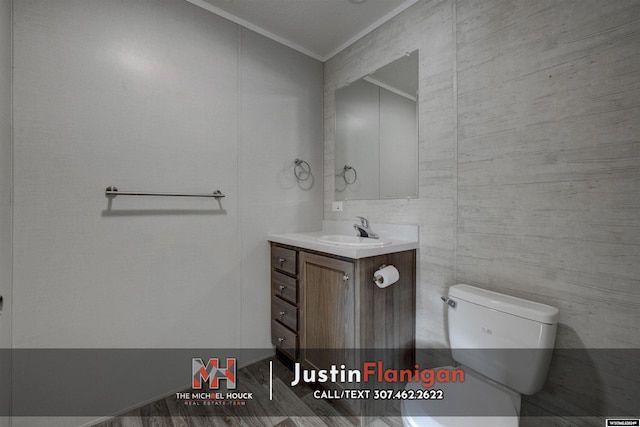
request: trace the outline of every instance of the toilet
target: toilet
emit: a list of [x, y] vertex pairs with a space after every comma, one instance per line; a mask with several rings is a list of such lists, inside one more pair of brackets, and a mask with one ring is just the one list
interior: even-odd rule
[[[442, 382], [433, 384], [430, 388], [442, 390], [442, 400], [402, 400], [401, 408], [404, 427], [464, 427], [469, 426], [518, 427], [519, 421], [521, 394], [533, 394], [541, 389], [546, 379], [556, 336], [558, 308], [462, 284], [450, 286], [448, 298], [442, 298], [448, 305], [448, 331], [452, 356], [461, 365], [454, 367], [442, 367], [434, 369], [463, 369], [465, 382]], [[405, 390], [415, 395], [426, 388], [419, 379], [406, 384]]]

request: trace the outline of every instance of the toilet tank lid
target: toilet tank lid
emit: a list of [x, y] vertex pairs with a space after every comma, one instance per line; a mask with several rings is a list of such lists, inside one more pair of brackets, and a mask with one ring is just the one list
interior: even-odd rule
[[491, 291], [464, 284], [458, 284], [450, 287], [449, 292], [449, 297], [456, 298], [509, 314], [535, 321], [547, 324], [553, 324], [557, 323], [559, 311], [557, 308], [547, 305]]

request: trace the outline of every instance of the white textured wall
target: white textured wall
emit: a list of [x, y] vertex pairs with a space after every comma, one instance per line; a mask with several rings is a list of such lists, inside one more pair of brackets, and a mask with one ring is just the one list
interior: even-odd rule
[[[11, 289], [11, 232], [12, 228], [11, 203], [12, 174], [11, 115], [12, 62], [11, 37], [11, 0], [0, 0], [0, 7], [0, 294], [4, 299], [4, 309], [0, 314], [0, 349], [11, 348]], [[0, 427], [9, 426], [9, 420], [2, 414], [7, 414], [10, 403], [10, 374], [8, 354], [0, 350]]]
[[[15, 2], [14, 151], [15, 176], [14, 269], [14, 346], [19, 347], [117, 347], [132, 348], [220, 346], [235, 347], [239, 341], [240, 273], [239, 269], [238, 100], [239, 80], [237, 26], [182, 1], [144, 2], [70, 0], [61, 2], [36, 0]], [[213, 199], [118, 197], [110, 205], [103, 192], [109, 184], [124, 190], [207, 192], [217, 188], [226, 193], [221, 212]], [[186, 325], [199, 324], [202, 319], [227, 325], [210, 333]]]
[[[307, 159], [317, 170], [321, 163], [321, 64], [253, 34], [188, 3], [179, 0], [151, 2], [52, 1], [21, 1], [16, 5], [15, 150], [15, 345], [19, 347], [237, 347], [241, 345], [269, 347], [268, 307], [255, 310], [256, 301], [266, 299], [269, 287], [266, 234], [272, 231], [274, 212], [286, 211], [289, 218], [300, 218], [300, 228], [318, 227], [321, 216], [321, 180], [309, 192], [294, 185], [291, 170], [283, 171], [297, 156]], [[108, 184], [131, 190], [206, 192], [218, 188], [227, 195], [219, 207], [213, 199], [118, 197], [109, 205], [103, 191]], [[268, 200], [271, 213], [260, 212], [260, 200]], [[252, 275], [256, 264], [265, 266], [263, 274]], [[217, 328], [199, 328], [203, 320]], [[281, 228], [292, 223], [283, 216]]]
[[[270, 351], [269, 252], [267, 233], [320, 227], [322, 212], [322, 63], [268, 40], [182, 0], [139, 1], [99, 0], [26, 0], [15, 3], [15, 200], [14, 249], [15, 255], [14, 346], [21, 348], [260, 348]], [[117, 197], [110, 203], [103, 193], [108, 184], [123, 190], [206, 192], [219, 189], [227, 195], [219, 205], [214, 199]], [[298, 186], [293, 177], [293, 163], [297, 156], [311, 163], [316, 179], [311, 186]], [[52, 422], [21, 417], [20, 423]], [[56, 418], [59, 425], [83, 422]]]
[[11, 0], [1, 0], [0, 5], [0, 295], [4, 295], [5, 303], [5, 310], [0, 315], [0, 348], [10, 347], [10, 310], [11, 287], [11, 190], [12, 186], [11, 125], [12, 58], [11, 41]]
[[[242, 347], [270, 348], [270, 313], [270, 257], [270, 248], [266, 238], [267, 234], [314, 230], [321, 227], [323, 190], [322, 173], [323, 145], [322, 140], [322, 64], [312, 59], [248, 30], [242, 30], [241, 118], [243, 124], [240, 131], [242, 140], [240, 176], [242, 264]], [[293, 168], [296, 157], [310, 163], [312, 177], [299, 183], [294, 177]]]
[[[420, 223], [417, 341], [419, 346], [446, 346], [444, 312], [439, 296], [452, 284], [464, 282], [558, 306], [561, 312], [557, 346], [567, 348], [639, 348], [640, 264], [640, 103], [640, 56], [640, 6], [637, 1], [598, 2], [546, 1], [432, 1], [420, 2], [325, 63], [325, 218], [350, 219], [357, 215], [369, 216], [370, 221]], [[348, 201], [343, 213], [330, 212], [333, 195], [333, 90], [415, 48], [420, 48], [419, 165], [420, 199], [413, 201]], [[530, 414], [594, 414], [636, 395], [619, 388], [599, 393], [600, 379], [624, 378], [623, 370], [633, 370], [624, 353], [609, 352], [607, 363], [593, 368], [590, 380], [575, 378], [577, 365], [593, 362], [577, 351], [564, 360], [555, 360], [545, 391], [523, 404]], [[525, 418], [524, 425], [602, 425], [602, 419]]]
[[[15, 242], [14, 346], [18, 347], [93, 348], [227, 348], [248, 347], [269, 349], [269, 279], [267, 233], [319, 227], [322, 214], [322, 180], [317, 178], [311, 187], [300, 188], [293, 179], [292, 164], [297, 156], [310, 162], [317, 177], [322, 169], [322, 64], [182, 1], [58, 1], [18, 1], [15, 12]], [[212, 199], [117, 197], [110, 204], [103, 191], [108, 184], [131, 190], [190, 192], [222, 191], [228, 196], [219, 204]]]

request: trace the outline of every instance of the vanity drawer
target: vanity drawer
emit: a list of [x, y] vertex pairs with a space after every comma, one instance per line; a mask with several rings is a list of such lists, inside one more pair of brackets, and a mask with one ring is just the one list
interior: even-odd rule
[[272, 315], [272, 320], [278, 321], [293, 330], [293, 331], [297, 331], [298, 308], [294, 306], [276, 296], [272, 297], [272, 305], [271, 309]]
[[289, 301], [295, 304], [297, 301], [297, 287], [298, 289], [297, 279], [283, 274], [277, 271], [272, 270], [271, 281], [272, 293], [279, 296], [284, 299]]
[[271, 253], [271, 263], [273, 267], [279, 270], [295, 275], [297, 272], [297, 262], [296, 251], [289, 249], [277, 246], [273, 246]]
[[271, 329], [272, 343], [285, 353], [291, 358], [295, 360], [297, 357], [298, 344], [297, 339], [297, 335], [289, 330], [285, 327], [272, 319], [271, 324]]

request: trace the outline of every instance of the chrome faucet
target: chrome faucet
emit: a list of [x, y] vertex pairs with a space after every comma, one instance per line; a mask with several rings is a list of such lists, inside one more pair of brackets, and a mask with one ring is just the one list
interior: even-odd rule
[[354, 224], [353, 226], [361, 237], [377, 239], [380, 237], [369, 229], [369, 222], [366, 217], [357, 216], [356, 218], [360, 220], [360, 224]]

